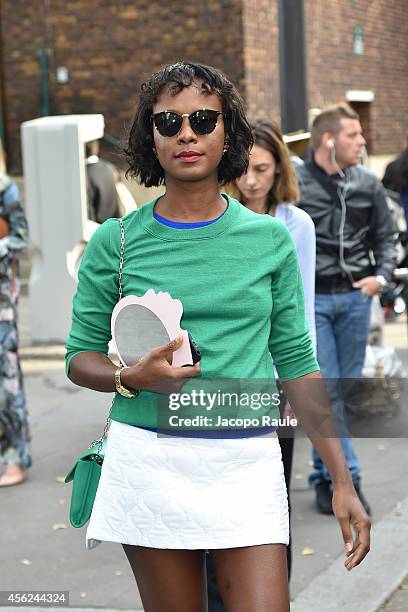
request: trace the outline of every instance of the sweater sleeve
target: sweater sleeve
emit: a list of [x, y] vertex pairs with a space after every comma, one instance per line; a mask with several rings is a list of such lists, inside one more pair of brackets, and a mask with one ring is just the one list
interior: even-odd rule
[[303, 289], [300, 271], [294, 242], [287, 228], [279, 223], [273, 225], [273, 236], [275, 264], [271, 282], [272, 298], [271, 330], [269, 341], [269, 349], [280, 380], [290, 380], [320, 369], [316, 360], [306, 320]]
[[66, 372], [68, 373], [71, 359], [80, 352], [87, 351], [93, 351], [108, 354], [108, 345], [111, 338], [111, 330], [110, 326], [111, 314], [118, 299], [118, 284], [119, 246], [113, 248], [112, 243], [119, 245], [119, 227], [116, 219], [109, 219], [96, 230], [86, 248], [83, 256], [78, 275], [78, 284], [76, 293], [73, 300], [72, 323], [66, 346]]

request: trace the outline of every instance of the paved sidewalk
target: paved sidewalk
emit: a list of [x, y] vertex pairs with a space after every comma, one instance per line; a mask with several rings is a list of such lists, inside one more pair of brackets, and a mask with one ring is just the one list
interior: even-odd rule
[[378, 612], [408, 612], [408, 573], [407, 575], [398, 588], [388, 599], [384, 605], [379, 608]]
[[402, 503], [398, 504], [394, 510], [378, 521], [374, 522], [371, 535], [372, 545], [371, 552], [360, 566], [349, 573], [345, 571], [344, 564], [345, 556], [341, 555], [323, 572], [314, 578], [310, 584], [297, 596], [291, 608], [292, 612], [338, 612], [343, 609], [349, 612], [375, 612], [398, 586], [404, 578], [408, 570], [408, 559], [406, 547], [408, 540], [408, 497]]

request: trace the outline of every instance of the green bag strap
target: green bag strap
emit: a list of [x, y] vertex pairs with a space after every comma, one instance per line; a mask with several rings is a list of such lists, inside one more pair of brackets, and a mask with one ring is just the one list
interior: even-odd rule
[[[124, 224], [122, 218], [118, 218], [120, 229], [120, 248], [118, 274], [118, 301], [122, 300], [123, 294], [123, 271], [124, 255], [125, 241]], [[90, 449], [97, 445], [97, 448], [95, 454], [100, 456], [103, 446], [104, 442], [107, 437], [111, 422], [111, 414], [115, 397], [114, 395], [110, 408], [104, 428], [102, 435], [97, 440], [93, 440], [89, 448]]]

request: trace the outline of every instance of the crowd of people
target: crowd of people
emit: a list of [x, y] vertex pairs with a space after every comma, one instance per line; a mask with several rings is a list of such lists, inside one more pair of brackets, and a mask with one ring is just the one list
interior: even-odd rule
[[[113, 168], [100, 162], [94, 149], [87, 157], [90, 218], [102, 223], [85, 250], [73, 307], [73, 323], [67, 343], [67, 375], [77, 385], [115, 394], [102, 474], [86, 535], [89, 549], [104, 541], [120, 542], [130, 563], [146, 610], [205, 611], [240, 610], [261, 612], [289, 610], [288, 580], [291, 572], [290, 520], [290, 483], [295, 434], [293, 427], [258, 427], [221, 434], [208, 431], [160, 438], [154, 396], [179, 391], [188, 382], [204, 379], [270, 379], [276, 382], [281, 416], [296, 415], [312, 442], [313, 471], [310, 475], [318, 512], [336, 515], [344, 540], [347, 570], [357, 567], [369, 551], [371, 509], [362, 491], [361, 464], [346, 429], [354, 416], [353, 389], [340, 394], [337, 379], [358, 380], [361, 376], [369, 329], [372, 297], [381, 294], [391, 283], [396, 262], [395, 228], [380, 181], [360, 163], [365, 142], [358, 114], [344, 102], [320, 110], [311, 127], [311, 154], [307, 160], [292, 160], [278, 124], [268, 119], [247, 120], [242, 100], [233, 84], [218, 70], [204, 65], [182, 62], [164, 67], [143, 84], [126, 151], [130, 174], [147, 187], [165, 185], [166, 192], [123, 218], [124, 257], [120, 280], [123, 295], [144, 295], [148, 289], [168, 292], [183, 303], [183, 327], [191, 333], [201, 350], [201, 362], [173, 368], [172, 356], [182, 343], [180, 336], [153, 350], [135, 365], [118, 367], [107, 358], [111, 313], [117, 302], [121, 230], [116, 219], [120, 214], [115, 197]], [[0, 454], [6, 465], [0, 487], [22, 483], [31, 464], [26, 403], [18, 357], [16, 314], [18, 290], [18, 255], [27, 245], [27, 225], [14, 182], [0, 173], [0, 216], [7, 226], [0, 240], [1, 273]], [[405, 211], [408, 185], [406, 149], [387, 169], [383, 184], [398, 194]], [[332, 406], [323, 423], [315, 423], [315, 406]]]

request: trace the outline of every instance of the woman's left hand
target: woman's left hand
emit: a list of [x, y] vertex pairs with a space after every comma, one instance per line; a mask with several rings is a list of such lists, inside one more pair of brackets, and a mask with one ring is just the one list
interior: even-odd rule
[[[345, 562], [345, 567], [349, 571], [360, 564], [370, 550], [370, 536], [371, 522], [360, 501], [351, 483], [350, 485], [339, 485], [334, 488], [332, 505], [334, 513], [339, 523], [342, 533], [346, 549], [347, 558]], [[355, 536], [353, 540], [352, 526], [355, 532]]]

